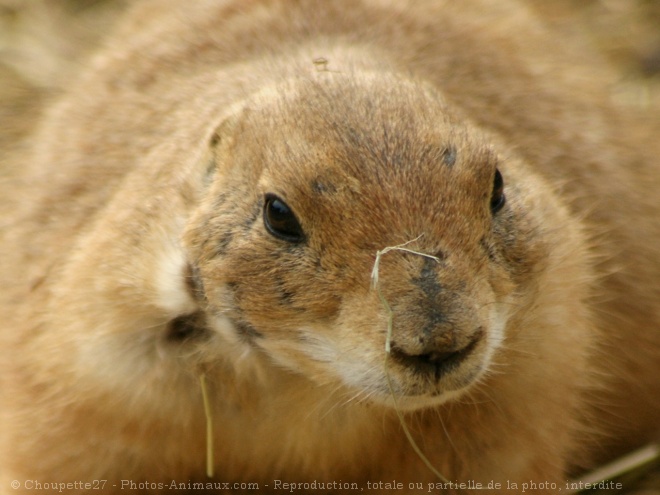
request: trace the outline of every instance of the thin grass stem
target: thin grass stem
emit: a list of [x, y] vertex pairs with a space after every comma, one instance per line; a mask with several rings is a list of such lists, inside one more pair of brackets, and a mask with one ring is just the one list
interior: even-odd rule
[[199, 377], [201, 390], [203, 401], [206, 420], [206, 473], [208, 478], [214, 478], [214, 458], [213, 435], [213, 427], [212, 414], [206, 380], [206, 376], [203, 372]]
[[417, 444], [406, 424], [405, 419], [399, 407], [391, 380], [388, 367], [389, 358], [391, 354], [391, 344], [393, 329], [393, 322], [394, 314], [390, 305], [381, 290], [379, 283], [379, 275], [380, 261], [383, 255], [391, 251], [401, 251], [429, 258], [439, 262], [439, 258], [428, 254], [415, 251], [405, 247], [407, 245], [419, 239], [421, 235], [405, 243], [395, 246], [388, 246], [381, 250], [377, 251], [375, 260], [371, 275], [371, 286], [376, 292], [380, 301], [387, 312], [387, 329], [385, 347], [386, 355], [384, 365], [384, 369], [388, 387], [393, 401], [395, 411], [405, 435], [413, 450], [427, 467], [438, 479], [444, 483], [450, 482], [436, 469]]

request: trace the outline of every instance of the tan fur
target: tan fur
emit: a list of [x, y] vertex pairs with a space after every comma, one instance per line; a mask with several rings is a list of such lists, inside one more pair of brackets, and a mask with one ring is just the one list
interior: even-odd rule
[[[395, 413], [385, 376], [387, 313], [370, 280], [377, 251], [411, 241], [409, 249], [440, 257], [438, 262], [400, 250], [384, 254], [379, 265], [379, 288], [394, 311], [392, 344], [400, 353], [386, 359], [392, 387], [414, 437], [430, 461], [450, 480], [503, 483], [544, 482], [562, 483], [577, 469], [622, 453], [657, 436], [660, 407], [660, 227], [658, 126], [609, 103], [604, 83], [609, 69], [566, 47], [514, 1], [217, 1], [149, 2], [137, 6], [67, 95], [47, 113], [28, 153], [16, 162], [21, 178], [2, 186], [14, 213], [2, 222], [3, 333], [0, 483], [4, 490], [12, 480], [50, 482], [107, 480], [106, 492], [121, 492], [121, 479], [138, 482], [205, 481], [205, 420], [198, 375], [206, 373], [213, 411], [216, 480], [275, 486], [274, 480], [368, 482], [438, 482], [412, 450]], [[265, 229], [262, 212], [265, 194], [276, 194], [292, 208], [306, 236], [300, 244], [276, 238]], [[400, 356], [460, 349], [474, 342], [471, 354], [436, 378]], [[504, 177], [506, 206], [493, 215], [489, 206], [496, 167]], [[197, 330], [181, 341], [174, 337], [193, 326]]]

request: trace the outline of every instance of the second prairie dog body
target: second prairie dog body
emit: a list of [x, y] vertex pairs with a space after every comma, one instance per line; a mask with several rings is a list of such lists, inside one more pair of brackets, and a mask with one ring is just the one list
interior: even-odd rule
[[[0, 481], [63, 482], [109, 480], [105, 490], [121, 492], [121, 480], [145, 482], [205, 481], [206, 427], [198, 376], [206, 374], [213, 413], [216, 480], [275, 487], [273, 480], [367, 482], [433, 483], [439, 481], [413, 451], [398, 420], [387, 379], [420, 450], [450, 481], [563, 484], [574, 472], [652, 440], [658, 429], [660, 348], [660, 225], [657, 122], [647, 123], [610, 103], [599, 83], [609, 72], [595, 61], [583, 75], [578, 67], [588, 59], [560, 45], [516, 2], [252, 1], [147, 2], [137, 6], [64, 99], [49, 110], [19, 162], [24, 169], [18, 183], [2, 185], [17, 207], [3, 237], [3, 312], [9, 319], [2, 336]], [[419, 254], [394, 249], [380, 257], [377, 291], [370, 278], [378, 250], [403, 245]], [[390, 356], [385, 353], [388, 317], [379, 290], [394, 311]], [[557, 492], [545, 484], [536, 493]]]

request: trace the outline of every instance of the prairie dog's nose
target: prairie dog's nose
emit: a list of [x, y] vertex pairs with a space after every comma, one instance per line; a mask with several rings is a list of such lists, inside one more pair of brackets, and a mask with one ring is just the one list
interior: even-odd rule
[[432, 374], [437, 380], [441, 376], [457, 367], [471, 354], [483, 337], [483, 329], [478, 329], [473, 335], [469, 341], [463, 345], [444, 346], [432, 343], [413, 350], [412, 348], [408, 349], [398, 345], [396, 342], [392, 342], [391, 356], [397, 363], [420, 372]]

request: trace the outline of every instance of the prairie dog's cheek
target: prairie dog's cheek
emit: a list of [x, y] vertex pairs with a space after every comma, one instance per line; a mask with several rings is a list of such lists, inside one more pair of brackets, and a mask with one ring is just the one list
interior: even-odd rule
[[190, 267], [185, 257], [183, 249], [177, 245], [171, 244], [165, 244], [156, 259], [156, 267], [154, 275], [154, 287], [156, 294], [158, 306], [166, 312], [167, 316], [172, 317], [193, 312], [197, 309], [197, 305], [192, 295], [189, 279], [191, 276]]

